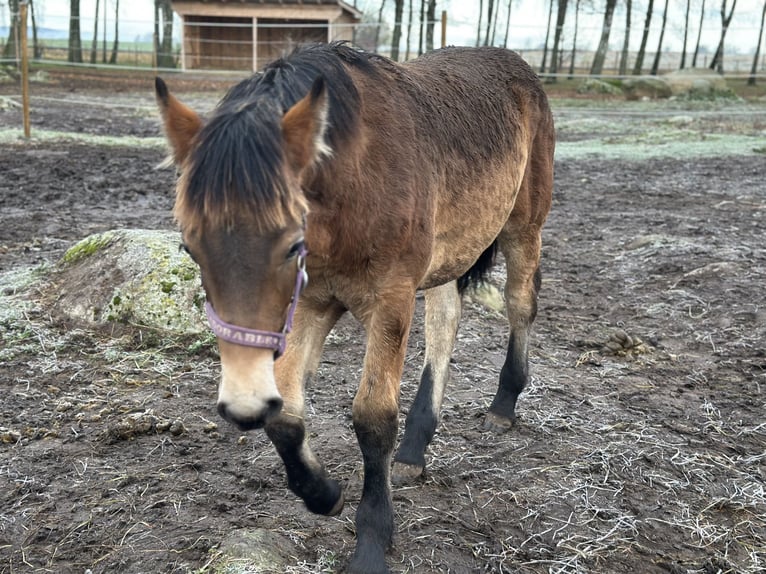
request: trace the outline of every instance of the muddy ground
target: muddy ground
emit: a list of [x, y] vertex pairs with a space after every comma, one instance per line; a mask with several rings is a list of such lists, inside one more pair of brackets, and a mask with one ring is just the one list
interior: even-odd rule
[[[557, 572], [728, 573], [761, 572], [766, 568], [766, 157], [761, 153], [717, 154], [714, 145], [706, 156], [634, 159], [604, 155], [558, 157], [554, 206], [545, 231], [542, 292], [531, 348], [532, 382], [519, 403], [519, 424], [502, 437], [479, 430], [504, 356], [505, 324], [501, 315], [467, 302], [440, 426], [430, 453], [426, 477], [417, 485], [393, 490], [398, 533], [388, 559], [395, 572]], [[215, 414], [217, 361], [208, 343], [125, 329], [98, 333], [58, 322], [28, 294], [16, 290], [9, 278], [22, 268], [53, 266], [67, 247], [88, 234], [118, 227], [170, 229], [173, 173], [154, 169], [164, 156], [161, 147], [56, 137], [26, 142], [6, 137], [0, 144], [0, 273], [3, 279], [0, 319], [0, 573], [206, 573], [222, 564], [221, 542], [236, 529], [264, 529], [283, 536], [290, 572], [341, 572], [354, 544], [353, 515], [360, 496], [362, 463], [351, 425], [350, 407], [361, 368], [363, 335], [354, 321], [344, 319], [328, 341], [317, 382], [309, 392], [311, 442], [332, 475], [346, 484], [347, 507], [339, 518], [313, 517], [287, 489], [281, 464], [262, 432], [240, 433]], [[40, 87], [33, 128], [90, 135], [159, 137], [148, 85], [86, 87], [71, 79]], [[764, 137], [764, 117], [683, 112], [708, 130]], [[423, 349], [422, 314], [417, 313], [403, 384], [402, 418], [413, 396]], [[573, 122], [568, 104], [554, 102], [564, 152], [593, 137], [593, 124]], [[189, 100], [213, 103], [223, 88], [188, 84]], [[0, 131], [19, 127], [19, 112], [12, 106], [0, 112]], [[650, 122], [639, 117], [637, 125], [624, 123], [625, 134]], [[501, 283], [502, 261], [491, 280]], [[14, 96], [13, 85], [0, 91]]]

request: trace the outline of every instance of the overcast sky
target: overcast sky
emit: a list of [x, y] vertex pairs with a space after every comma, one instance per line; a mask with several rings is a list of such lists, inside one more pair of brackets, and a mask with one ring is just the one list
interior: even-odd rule
[[[545, 37], [549, 1], [545, 0], [513, 0], [509, 48], [527, 49], [539, 46]], [[479, 0], [445, 0], [437, 2], [438, 18], [444, 8], [448, 14], [447, 42], [456, 45], [475, 43]], [[733, 48], [749, 53], [755, 48], [763, 0], [738, 0], [732, 24], [727, 36], [727, 48]], [[152, 33], [153, 0], [124, 0], [120, 2], [121, 32], [125, 40]], [[38, 11], [38, 25], [51, 28], [67, 29], [70, 0], [34, 0]], [[680, 50], [683, 38], [683, 25], [686, 2], [682, 0], [671, 0], [667, 31], [664, 40], [665, 49]], [[589, 41], [594, 49], [601, 30], [603, 15], [582, 9], [578, 34], [578, 45]], [[720, 0], [706, 0], [707, 13], [702, 43], [713, 50], [720, 35]], [[81, 0], [82, 35], [85, 40], [92, 34], [92, 22], [95, 0]], [[632, 43], [636, 49], [640, 40], [639, 26], [643, 24], [646, 0], [634, 0]], [[610, 42], [613, 47], [621, 45], [624, 26], [624, 10], [618, 9], [614, 19]], [[649, 46], [656, 45], [664, 2], [656, 1]], [[496, 38], [501, 44], [505, 33], [504, 25], [508, 0], [496, 0], [501, 4], [500, 18]], [[692, 0], [691, 44], [695, 40], [701, 0]], [[358, 7], [371, 14], [377, 14], [381, 0], [357, 0]], [[393, 0], [387, 0], [389, 21], [393, 21]], [[0, 0], [3, 10], [3, 20], [7, 22], [7, 0]], [[108, 17], [112, 19], [114, 0], [106, 0], [110, 11]], [[570, 46], [571, 38], [565, 38], [565, 45]], [[574, 20], [570, 9], [569, 25]], [[593, 3], [597, 6], [603, 4], [597, 0]], [[420, 3], [415, 0], [416, 11]]]

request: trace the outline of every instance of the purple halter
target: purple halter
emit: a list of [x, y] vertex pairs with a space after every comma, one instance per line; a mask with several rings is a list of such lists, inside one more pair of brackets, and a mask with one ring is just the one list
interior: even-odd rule
[[286, 321], [281, 332], [262, 331], [238, 326], [227, 323], [219, 317], [209, 302], [205, 302], [205, 310], [211, 329], [218, 338], [233, 344], [250, 347], [273, 349], [275, 353], [275, 359], [279, 357], [284, 353], [286, 346], [286, 336], [292, 329], [292, 323], [300, 294], [308, 282], [308, 275], [305, 268], [307, 251], [304, 245], [297, 255], [297, 272], [293, 296], [289, 305]]

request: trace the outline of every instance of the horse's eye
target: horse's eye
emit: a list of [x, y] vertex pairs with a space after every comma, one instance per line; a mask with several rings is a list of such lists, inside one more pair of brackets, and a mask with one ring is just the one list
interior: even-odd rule
[[291, 246], [289, 252], [288, 250], [287, 259], [293, 258], [301, 253], [305, 248], [305, 244], [303, 240], [299, 240]]

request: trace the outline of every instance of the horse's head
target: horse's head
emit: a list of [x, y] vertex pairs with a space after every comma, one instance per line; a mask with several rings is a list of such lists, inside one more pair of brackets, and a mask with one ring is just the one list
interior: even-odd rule
[[275, 98], [238, 99], [232, 90], [205, 124], [198, 115], [170, 94], [163, 80], [156, 79], [156, 95], [174, 161], [180, 171], [176, 189], [175, 214], [183, 234], [183, 245], [200, 267], [210, 321], [218, 339], [222, 368], [218, 402], [218, 413], [244, 430], [261, 427], [281, 410], [282, 400], [274, 378], [273, 363], [284, 348], [284, 339], [304, 277], [304, 233], [307, 204], [301, 185], [307, 171], [327, 149], [324, 140], [328, 100], [322, 79], [315, 81], [309, 93], [284, 112]]

